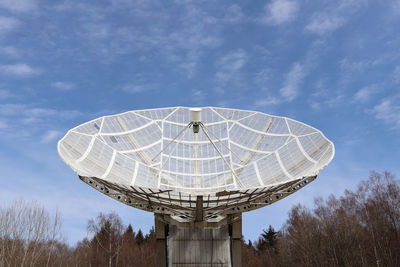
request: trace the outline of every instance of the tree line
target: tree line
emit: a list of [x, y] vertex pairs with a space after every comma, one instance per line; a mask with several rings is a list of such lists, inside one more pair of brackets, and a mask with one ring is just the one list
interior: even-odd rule
[[[342, 196], [336, 197], [332, 195], [325, 199], [317, 197], [311, 209], [300, 204], [292, 207], [285, 224], [277, 231], [271, 226], [267, 227], [256, 241], [243, 241], [243, 266], [255, 267], [262, 266], [400, 266], [400, 182], [389, 172], [380, 173], [371, 172], [369, 179], [361, 182], [355, 191], [346, 190]], [[155, 265], [155, 236], [154, 229], [145, 234], [139, 229], [136, 233], [131, 225], [124, 225], [120, 217], [114, 213], [101, 213], [95, 218], [88, 221], [87, 228], [88, 236], [72, 247], [64, 242], [61, 233], [62, 222], [58, 211], [52, 216], [38, 203], [27, 203], [20, 200], [7, 207], [0, 208], [0, 266], [151, 266]]]
[[278, 233], [271, 227], [262, 234], [256, 243], [249, 242], [243, 245], [244, 266], [378, 266], [400, 266], [400, 190], [399, 181], [389, 172], [380, 173], [371, 172], [369, 179], [361, 182], [355, 191], [346, 190], [343, 196], [338, 198], [332, 195], [326, 199], [316, 197], [313, 209], [300, 205], [293, 206], [285, 224]]

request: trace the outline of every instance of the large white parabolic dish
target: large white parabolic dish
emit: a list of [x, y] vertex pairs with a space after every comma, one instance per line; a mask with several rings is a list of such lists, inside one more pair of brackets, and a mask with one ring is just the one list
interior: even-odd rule
[[178, 221], [187, 222], [195, 219], [195, 208], [200, 196], [205, 213], [205, 219], [211, 222], [220, 220], [230, 213], [247, 211], [267, 205], [294, 192], [298, 188], [315, 179], [318, 174], [334, 157], [334, 145], [319, 130], [292, 119], [264, 114], [259, 112], [212, 107], [201, 108], [201, 114], [191, 114], [202, 118], [199, 132], [195, 135], [191, 121], [190, 108], [184, 107], [166, 108], [132, 111], [96, 119], [71, 129], [58, 143], [58, 151], [60, 156], [84, 181], [98, 190], [126, 204], [149, 211], [168, 214], [175, 217]]

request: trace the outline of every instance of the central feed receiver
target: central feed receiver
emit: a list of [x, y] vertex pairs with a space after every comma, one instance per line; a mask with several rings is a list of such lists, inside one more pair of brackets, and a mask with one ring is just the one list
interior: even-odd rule
[[201, 113], [202, 109], [200, 108], [191, 108], [189, 109], [190, 115], [190, 121], [195, 124], [199, 124], [201, 121]]
[[190, 119], [193, 126], [193, 131], [195, 134], [199, 132], [199, 125], [201, 122], [201, 108], [192, 108], [189, 110], [190, 114]]
[[334, 145], [319, 130], [294, 120], [253, 111], [210, 107], [198, 108], [175, 107], [132, 111], [96, 119], [71, 129], [58, 143], [58, 151], [61, 157], [78, 175], [81, 180], [100, 192], [127, 205], [155, 213], [158, 266], [184, 266], [241, 266], [241, 214], [273, 203], [295, 192], [315, 179], [319, 173], [334, 157]]

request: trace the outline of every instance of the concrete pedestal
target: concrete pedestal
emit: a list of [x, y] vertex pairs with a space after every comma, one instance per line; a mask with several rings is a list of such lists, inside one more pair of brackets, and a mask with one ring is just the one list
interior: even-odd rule
[[242, 220], [240, 216], [240, 219], [232, 223], [232, 227], [231, 242], [232, 240], [231, 247], [232, 263], [232, 267], [241, 267], [242, 265]]
[[155, 223], [156, 243], [156, 267], [167, 267], [167, 226], [162, 220], [158, 219], [156, 213], [155, 216]]
[[156, 255], [157, 259], [157, 267], [181, 267], [185, 266], [192, 267], [242, 267], [242, 228], [241, 217], [229, 225], [224, 225], [219, 228], [181, 228], [175, 225], [168, 225], [158, 219], [156, 214], [155, 223], [155, 227], [157, 242], [157, 251]]

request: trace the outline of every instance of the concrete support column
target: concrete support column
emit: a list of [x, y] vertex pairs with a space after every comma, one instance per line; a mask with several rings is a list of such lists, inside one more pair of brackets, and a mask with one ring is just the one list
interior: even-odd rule
[[161, 220], [162, 219], [157, 217], [160, 215], [155, 214], [155, 224], [156, 244], [156, 267], [167, 267], [167, 251], [166, 232], [166, 224]]
[[232, 256], [232, 267], [242, 267], [242, 216], [232, 223], [232, 246], [231, 250]]

